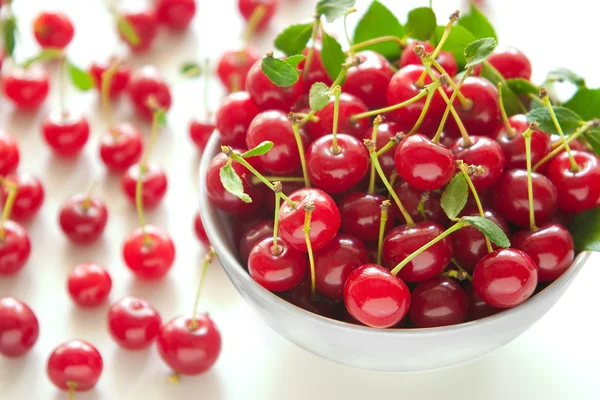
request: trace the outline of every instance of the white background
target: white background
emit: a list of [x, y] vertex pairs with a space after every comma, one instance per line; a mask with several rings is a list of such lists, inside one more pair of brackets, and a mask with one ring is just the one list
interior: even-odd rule
[[[169, 191], [161, 206], [146, 216], [148, 221], [168, 230], [173, 235], [178, 252], [175, 266], [163, 282], [147, 283], [134, 280], [121, 261], [121, 243], [137, 225], [136, 212], [120, 192], [119, 177], [106, 174], [97, 155], [98, 139], [105, 127], [100, 118], [97, 93], [80, 94], [72, 92], [69, 102], [71, 109], [84, 112], [91, 120], [93, 131], [83, 155], [69, 162], [53, 156], [42, 141], [39, 129], [41, 116], [57, 104], [56, 89], [41, 110], [31, 113], [15, 112], [6, 100], [0, 99], [0, 127], [17, 137], [22, 157], [19, 170], [39, 175], [46, 188], [46, 200], [39, 215], [27, 225], [33, 246], [30, 261], [17, 277], [0, 279], [0, 295], [16, 295], [31, 305], [39, 318], [41, 330], [38, 343], [26, 357], [16, 360], [0, 359], [0, 400], [67, 399], [67, 395], [56, 390], [45, 377], [46, 359], [56, 345], [72, 338], [83, 338], [98, 346], [106, 362], [100, 382], [93, 392], [77, 394], [77, 399], [213, 399], [364, 399], [368, 398], [492, 400], [517, 399], [600, 399], [598, 305], [599, 258], [593, 258], [553, 310], [523, 336], [487, 357], [461, 366], [437, 372], [414, 374], [384, 374], [347, 368], [319, 358], [291, 344], [267, 327], [241, 300], [218, 265], [210, 267], [200, 308], [209, 310], [223, 335], [223, 350], [215, 368], [200, 377], [186, 377], [177, 386], [166, 381], [170, 372], [154, 349], [135, 353], [120, 350], [108, 335], [104, 322], [108, 304], [91, 311], [74, 307], [65, 289], [67, 273], [78, 263], [88, 261], [100, 262], [110, 270], [114, 281], [110, 302], [128, 294], [146, 296], [166, 320], [183, 313], [190, 313], [204, 249], [193, 236], [192, 221], [196, 206], [196, 170], [200, 158], [188, 139], [187, 124], [193, 114], [202, 115], [201, 80], [185, 81], [177, 76], [177, 67], [187, 60], [215, 59], [223, 51], [238, 46], [242, 28], [234, 0], [200, 0], [193, 28], [181, 34], [162, 33], [150, 53], [130, 59], [132, 65], [157, 64], [170, 82], [175, 102], [153, 157], [169, 174]], [[584, 75], [591, 87], [598, 87], [596, 26], [598, 7], [588, 0], [555, 1], [491, 0], [489, 10], [502, 43], [516, 45], [528, 54], [534, 65], [534, 81], [541, 82], [549, 70], [563, 65]], [[117, 43], [111, 19], [100, 0], [15, 0], [14, 8], [21, 25], [20, 61], [36, 52], [31, 33], [31, 18], [41, 10], [61, 9], [72, 17], [77, 33], [68, 53], [80, 65], [108, 58]], [[102, 180], [98, 191], [108, 203], [110, 216], [103, 240], [86, 249], [70, 245], [59, 230], [56, 217], [60, 203], [70, 195], [84, 190], [94, 178]], [[271, 29], [258, 39], [260, 52], [269, 50], [271, 37], [288, 24], [312, 16], [314, 0], [284, 0]], [[457, 8], [466, 9], [460, 1], [434, 0], [439, 22]], [[390, 0], [384, 2], [404, 16], [411, 7], [427, 5], [427, 1]], [[210, 102], [215, 109], [223, 94], [218, 84], [213, 81]], [[123, 119], [132, 119], [126, 100], [121, 102], [118, 114]], [[370, 2], [358, 0], [357, 7], [364, 11]], [[340, 32], [337, 24], [326, 29]]]

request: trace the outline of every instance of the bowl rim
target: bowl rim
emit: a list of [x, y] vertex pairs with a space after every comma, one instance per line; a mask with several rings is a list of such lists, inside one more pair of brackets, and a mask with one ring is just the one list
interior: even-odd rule
[[[480, 319], [447, 326], [423, 328], [390, 328], [380, 329], [333, 319], [316, 314], [303, 309], [283, 299], [264, 288], [252, 279], [235, 255], [230, 252], [214, 226], [214, 219], [220, 211], [210, 204], [207, 194], [206, 179], [203, 179], [210, 163], [215, 155], [219, 145], [219, 134], [216, 129], [209, 139], [200, 160], [198, 180], [198, 195], [200, 216], [210, 243], [230, 279], [232, 273], [240, 280], [263, 298], [268, 299], [286, 312], [299, 313], [319, 324], [332, 325], [336, 328], [367, 333], [375, 333], [388, 336], [436, 335], [441, 333], [463, 331], [470, 330], [478, 326], [500, 321], [522, 311], [524, 306], [531, 305], [544, 301], [545, 296], [550, 288], [568, 283], [575, 276], [591, 255], [590, 251], [583, 251], [576, 255], [570, 267], [558, 278], [519, 306], [503, 310], [495, 314]], [[213, 207], [216, 212], [211, 211]]]

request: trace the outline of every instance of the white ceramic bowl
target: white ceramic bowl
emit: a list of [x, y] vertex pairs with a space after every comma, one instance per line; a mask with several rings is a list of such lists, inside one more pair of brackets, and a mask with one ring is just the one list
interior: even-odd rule
[[537, 321], [558, 301], [591, 254], [585, 252], [578, 255], [573, 264], [561, 277], [542, 291], [519, 306], [480, 320], [447, 327], [420, 329], [375, 329], [329, 319], [306, 311], [281, 299], [254, 282], [237, 259], [237, 244], [233, 243], [231, 230], [222, 214], [208, 200], [205, 179], [207, 169], [213, 157], [220, 151], [218, 134], [214, 133], [208, 143], [201, 161], [199, 179], [200, 212], [207, 235], [224, 269], [233, 284], [243, 298], [272, 328], [285, 338], [308, 351], [337, 363], [359, 368], [382, 371], [411, 372], [442, 368], [473, 360], [493, 351], [508, 343], [524, 332]]

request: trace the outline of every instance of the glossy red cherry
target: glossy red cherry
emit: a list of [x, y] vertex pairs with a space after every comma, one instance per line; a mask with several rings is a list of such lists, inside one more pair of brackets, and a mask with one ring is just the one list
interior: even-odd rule
[[33, 29], [35, 38], [41, 47], [46, 48], [56, 48], [63, 49], [70, 43], [74, 35], [74, 27], [69, 17], [61, 12], [42, 12], [37, 16], [33, 22]]
[[13, 137], [6, 133], [0, 131], [0, 175], [6, 175], [14, 172], [19, 164], [20, 159], [20, 155], [19, 150], [17, 143]]
[[361, 181], [369, 169], [369, 154], [364, 144], [358, 139], [352, 136], [344, 134], [337, 134], [338, 153], [333, 147], [333, 135], [326, 135], [314, 141], [309, 147], [306, 153], [306, 157], [307, 171], [311, 181], [315, 187], [325, 190], [329, 193], [342, 193], [348, 191]]
[[108, 272], [100, 265], [93, 263], [85, 263], [76, 266], [69, 275], [67, 287], [71, 297], [76, 304], [82, 307], [94, 307], [103, 303], [107, 299], [112, 287], [112, 280]]
[[468, 307], [467, 298], [463, 289], [455, 280], [444, 277], [436, 277], [419, 284], [411, 294], [411, 303], [409, 311], [410, 318], [416, 328], [426, 328], [453, 325], [462, 323], [466, 321]]
[[532, 69], [530, 61], [523, 53], [514, 47], [498, 46], [490, 56], [487, 61], [506, 79], [510, 79], [521, 78], [527, 80], [531, 79]]
[[[360, 119], [355, 122], [351, 120], [351, 116], [368, 111], [367, 106], [359, 98], [347, 93], [341, 93], [339, 104], [338, 131], [349, 135], [361, 140], [365, 132], [369, 127], [369, 118], [364, 118]], [[334, 113], [334, 97], [332, 96], [329, 103], [315, 114], [319, 118], [319, 122], [315, 123], [307, 124], [307, 132], [311, 137], [314, 140], [331, 133], [333, 129]]]
[[470, 177], [477, 190], [484, 190], [493, 186], [501, 176], [505, 165], [505, 159], [503, 151], [500, 145], [494, 140], [484, 136], [479, 136], [471, 135], [470, 138], [472, 142], [471, 146], [465, 147], [462, 137], [455, 140], [450, 149], [457, 160], [461, 160], [468, 165], [474, 165], [483, 167], [483, 174], [476, 174]]
[[216, 126], [214, 120], [210, 119], [206, 119], [198, 120], [195, 119], [190, 122], [189, 129], [189, 134], [191, 139], [201, 152], [203, 151], [211, 135], [214, 131]]
[[0, 275], [11, 275], [22, 269], [29, 257], [31, 249], [29, 236], [26, 230], [16, 222], [8, 220], [4, 222], [4, 238], [0, 240]]
[[324, 247], [337, 233], [341, 224], [341, 220], [340, 213], [333, 199], [326, 193], [321, 190], [308, 188], [295, 191], [288, 197], [292, 201], [297, 203], [293, 209], [287, 202], [283, 202], [281, 206], [279, 218], [279, 233], [282, 239], [287, 243], [290, 248], [303, 252], [307, 252], [305, 237], [303, 230], [305, 215], [304, 206], [310, 202], [314, 204], [315, 208], [311, 216], [311, 223], [310, 238], [313, 251], [316, 251]]
[[25, 69], [21, 68], [14, 68], [8, 73], [3, 76], [3, 91], [7, 98], [19, 109], [33, 109], [39, 107], [45, 100], [49, 92], [50, 87], [48, 73], [41, 67], [35, 64]]
[[173, 319], [161, 327], [157, 339], [157, 345], [160, 356], [177, 374], [188, 375], [198, 375], [210, 369], [218, 359], [221, 349], [221, 335], [214, 322], [205, 314], [196, 314], [196, 326], [193, 325], [192, 318], [181, 316]]
[[[115, 97], [121, 94], [126, 88], [130, 80], [131, 74], [130, 68], [125, 63], [121, 63], [111, 79], [109, 92], [111, 97]], [[94, 80], [95, 86], [98, 91], [101, 91], [102, 75], [110, 66], [114, 59], [111, 59], [108, 63], [104, 62], [95, 62], [90, 65], [89, 72]]]
[[[388, 198], [378, 194], [370, 194], [362, 192], [351, 192], [346, 194], [339, 204], [339, 209], [341, 216], [341, 228], [342, 232], [351, 234], [363, 242], [373, 242], [378, 241], [381, 218], [381, 203]], [[394, 225], [395, 215], [395, 211], [391, 206], [388, 210], [388, 216], [385, 227], [385, 232], [389, 231]]]
[[90, 128], [87, 119], [81, 115], [74, 115], [70, 113], [52, 112], [46, 116], [42, 122], [41, 130], [46, 142], [56, 154], [64, 156], [72, 156], [78, 154], [84, 147], [89, 137]]
[[133, 52], [141, 52], [150, 48], [158, 32], [159, 23], [156, 13], [153, 7], [150, 7], [146, 10], [135, 12], [127, 12], [122, 14], [123, 18], [125, 18], [133, 28], [136, 33], [139, 40], [134, 44], [128, 41], [126, 37], [120, 29], [118, 29], [119, 36], [130, 48]]
[[[376, 148], [378, 151], [387, 145], [392, 138], [396, 137], [397, 134], [403, 132], [402, 126], [399, 124], [391, 122], [386, 122], [379, 124], [377, 132], [376, 143]], [[394, 156], [397, 144], [378, 157], [380, 165], [385, 175], [389, 177], [392, 172], [395, 168]], [[372, 140], [373, 129], [371, 126], [363, 135], [362, 139]]]
[[472, 321], [484, 318], [495, 314], [501, 311], [501, 309], [495, 308], [489, 305], [479, 297], [471, 285], [470, 284], [465, 287], [464, 291], [467, 297], [468, 305], [468, 316], [467, 320]]
[[[522, 114], [512, 116], [507, 120], [514, 131], [514, 136], [511, 136], [506, 130], [504, 124], [500, 125], [494, 137], [502, 149], [505, 157], [505, 167], [507, 170], [512, 169], [526, 169], [525, 142], [522, 133], [526, 131], [529, 126], [526, 116]], [[542, 159], [551, 149], [551, 140], [550, 135], [540, 131], [533, 131], [531, 137], [531, 160], [532, 166]]]
[[[444, 232], [444, 228], [435, 222], [426, 221], [418, 223], [412, 227], [405, 225], [398, 226], [388, 232], [383, 243], [383, 257], [388, 268], [392, 269], [411, 254]], [[422, 282], [440, 274], [450, 262], [452, 255], [452, 241], [450, 237], [446, 237], [441, 240], [421, 253], [400, 270], [397, 276], [404, 281], [409, 282]]]
[[289, 292], [287, 299], [290, 303], [314, 314], [333, 319], [338, 319], [342, 314], [343, 304], [340, 304], [341, 302], [334, 300], [317, 293], [313, 296], [310, 279], [307, 278]]
[[160, 330], [162, 324], [160, 315], [156, 310], [147, 300], [138, 297], [128, 296], [111, 305], [108, 311], [108, 329], [111, 336], [117, 343], [121, 347], [130, 350], [138, 350], [148, 348], [154, 341]]
[[39, 324], [35, 314], [28, 305], [16, 298], [12, 297], [2, 297], [0, 300], [0, 355], [12, 358], [24, 356], [34, 346], [37, 341], [39, 333]]
[[210, 246], [210, 242], [209, 241], [205, 230], [199, 213], [196, 213], [196, 215], [194, 219], [194, 229], [197, 237], [199, 241], [203, 243], [206, 246]]
[[167, 177], [163, 169], [153, 163], [149, 163], [143, 166], [136, 164], [129, 168], [123, 175], [121, 179], [121, 186], [123, 191], [131, 204], [136, 205], [136, 187], [141, 172], [142, 175], [142, 203], [144, 208], [152, 208], [157, 206], [162, 200], [167, 190], [168, 182]]
[[537, 269], [533, 260], [525, 253], [516, 249], [509, 248], [497, 250], [487, 255], [479, 261], [473, 273], [473, 287], [475, 291], [487, 304], [497, 308], [510, 308], [518, 305], [528, 299], [535, 290], [538, 280]]
[[522, 251], [529, 255], [534, 261], [538, 271], [538, 278], [540, 282], [556, 280], [565, 271], [570, 267], [574, 258], [574, 244], [572, 236], [566, 228], [560, 224], [556, 223], [550, 223], [540, 227], [535, 231], [521, 231], [515, 234], [511, 241], [513, 247]]
[[157, 0], [154, 4], [158, 21], [170, 28], [175, 29], [184, 29], [189, 25], [195, 14], [196, 10], [196, 0]]
[[[527, 171], [523, 170], [512, 170], [504, 173], [498, 181], [494, 189], [493, 198], [494, 209], [503, 217], [507, 220], [522, 227], [529, 227], [529, 209], [527, 179]], [[557, 198], [557, 189], [551, 181], [546, 177], [533, 171], [532, 176], [535, 223], [541, 225], [550, 219], [556, 210]]]
[[273, 251], [273, 237], [267, 237], [253, 247], [249, 255], [248, 262], [248, 270], [252, 278], [259, 284], [269, 291], [278, 292], [286, 291], [291, 289], [298, 285], [303, 279], [306, 273], [308, 266], [308, 262], [306, 254], [290, 248], [283, 240], [278, 240], [278, 252]]
[[247, 91], [233, 93], [227, 96], [223, 101], [217, 112], [215, 121], [217, 130], [220, 136], [222, 144], [237, 147], [245, 147], [247, 130], [253, 120], [261, 111], [256, 104], [250, 97]]
[[129, 123], [120, 123], [112, 128], [101, 136], [99, 152], [102, 160], [109, 170], [115, 172], [119, 172], [125, 170], [137, 162], [141, 157], [143, 149], [142, 133], [133, 125]]
[[61, 206], [59, 216], [59, 223], [62, 230], [70, 241], [79, 244], [84, 244], [91, 243], [97, 240], [102, 234], [106, 225], [108, 216], [107, 208], [102, 200], [94, 198], [89, 198], [87, 194], [80, 193], [73, 196], [69, 199]]
[[350, 273], [360, 266], [368, 263], [368, 251], [364, 244], [354, 236], [343, 233], [338, 233], [326, 246], [314, 253], [315, 265], [315, 278], [316, 288], [318, 292], [332, 299], [342, 299], [344, 285]]
[[[415, 221], [423, 221], [427, 220], [439, 223], [441, 225], [446, 225], [449, 221], [445, 213], [441, 207], [441, 196], [439, 192], [433, 191], [425, 192], [412, 187], [407, 182], [401, 182], [395, 186], [394, 190], [407, 211]], [[400, 211], [395, 202], [392, 202], [392, 207], [395, 212], [396, 217], [405, 224], [404, 219]], [[423, 200], [423, 210], [425, 219], [419, 210], [419, 205]]]
[[[40, 209], [44, 201], [45, 193], [41, 181], [36, 177], [27, 173], [22, 173], [18, 174], [12, 174], [5, 177], [6, 181], [14, 183], [17, 187], [17, 191], [12, 210], [11, 217], [17, 220], [26, 220], [32, 218]], [[4, 204], [9, 195], [9, 191], [5, 185], [2, 189], [2, 199], [1, 204]]]
[[[307, 93], [314, 83], [320, 82], [330, 87], [333, 82], [324, 66], [321, 58], [322, 44], [321, 42], [317, 40], [314, 46], [311, 61], [308, 72], [304, 72], [306, 66], [306, 62], [305, 60], [298, 64], [298, 69], [302, 71], [305, 78], [305, 83], [304, 88]], [[302, 54], [307, 57], [310, 50], [311, 43], [310, 40], [308, 46], [303, 50]]]
[[[415, 54], [414, 49], [419, 44], [423, 46], [426, 52], [433, 53], [434, 47], [428, 42], [423, 42], [415, 41], [410, 43], [404, 48], [399, 61], [399, 67], [402, 68], [408, 65], [414, 65], [421, 66], [422, 64], [421, 59]], [[452, 52], [440, 51], [437, 56], [436, 60], [444, 69], [450, 78], [454, 77], [458, 73], [458, 68], [456, 60]]]
[[80, 340], [72, 340], [56, 347], [52, 352], [47, 363], [47, 373], [49, 378], [55, 386], [62, 390], [86, 391], [91, 389], [95, 386], [101, 375], [103, 368], [103, 362], [101, 354], [94, 346], [87, 342]]
[[595, 207], [597, 202], [600, 197], [600, 160], [594, 155], [586, 152], [578, 151], [572, 151], [573, 158], [579, 167], [579, 171], [575, 172], [571, 172], [571, 166], [568, 154], [564, 152], [558, 155], [551, 161], [548, 169], [547, 176], [557, 189], [557, 196], [558, 207], [562, 210], [568, 212], [580, 212], [588, 210]]
[[344, 286], [344, 302], [349, 313], [356, 319], [366, 325], [377, 328], [386, 328], [394, 325], [401, 321], [408, 312], [411, 300], [411, 296], [408, 288], [402, 280], [393, 276], [387, 269], [375, 264], [365, 264], [354, 270], [348, 277]]
[[151, 66], [145, 66], [135, 71], [128, 85], [128, 91], [129, 97], [137, 113], [142, 117], [151, 121], [153, 114], [153, 110], [147, 103], [149, 98], [152, 97], [156, 100], [160, 108], [167, 110], [170, 108], [172, 100], [169, 87], [168, 86], [156, 68]]
[[415, 134], [404, 139], [397, 147], [394, 156], [396, 168], [399, 176], [410, 185], [421, 190], [434, 190], [444, 187], [452, 178], [456, 169], [455, 158], [450, 150], [438, 144], [434, 143], [426, 137], [420, 134]]
[[245, 231], [240, 240], [239, 249], [240, 258], [245, 262], [247, 262], [251, 251], [256, 245], [265, 239], [273, 236], [273, 220], [269, 219], [261, 220], [255, 223], [246, 231]]
[[380, 54], [373, 51], [363, 51], [355, 55], [360, 61], [360, 65], [348, 68], [346, 79], [343, 85], [343, 90], [361, 99], [369, 109], [375, 109], [385, 107], [387, 99], [387, 88], [394, 73], [388, 60]]
[[296, 103], [302, 94], [304, 89], [304, 85], [301, 74], [297, 82], [288, 87], [281, 87], [274, 84], [262, 71], [262, 60], [258, 60], [249, 70], [246, 80], [246, 89], [253, 100], [262, 110], [276, 109], [281, 111], [288, 112], [292, 106]]
[[260, 59], [251, 49], [243, 49], [241, 50], [232, 50], [224, 52], [219, 59], [217, 65], [217, 74], [223, 85], [227, 88], [229, 92], [234, 92], [242, 90], [245, 90], [246, 80], [249, 70]]
[[[150, 280], [162, 278], [170, 269], [175, 258], [175, 248], [171, 239], [166, 233], [155, 227], [146, 224], [145, 231], [141, 228], [136, 229], [126, 240], [123, 246], [123, 258], [127, 266], [137, 277]], [[146, 244], [146, 234], [150, 242]]]
[[247, 21], [250, 19], [258, 7], [264, 7], [264, 13], [262, 17], [256, 27], [257, 30], [261, 30], [266, 27], [273, 16], [281, 0], [238, 0], [238, 8], [243, 18]]

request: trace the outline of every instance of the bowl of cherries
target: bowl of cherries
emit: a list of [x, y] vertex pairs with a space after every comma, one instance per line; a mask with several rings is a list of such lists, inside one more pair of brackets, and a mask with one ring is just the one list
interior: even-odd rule
[[[345, 48], [327, 32], [329, 22], [353, 15], [346, 2], [318, 1], [314, 20], [288, 27], [274, 40], [276, 49], [237, 74], [245, 79], [245, 90], [229, 93], [214, 117], [216, 129], [206, 145], [200, 168], [200, 215], [208, 237], [229, 278], [247, 303], [277, 332], [300, 347], [338, 363], [366, 369], [407, 372], [442, 368], [475, 359], [503, 346], [528, 329], [558, 301], [599, 243], [600, 199], [599, 121], [594, 118], [600, 102], [572, 71], [552, 71], [542, 86], [532, 84], [530, 59], [514, 48], [498, 46], [493, 27], [473, 5], [463, 16], [455, 12], [445, 25], [438, 26], [431, 8], [413, 9], [405, 25], [377, 0], [365, 13]], [[555, 92], [556, 81], [569, 81], [578, 87], [573, 97], [563, 102]], [[389, 21], [379, 27], [369, 21]], [[389, 35], [391, 25], [398, 33]]]

